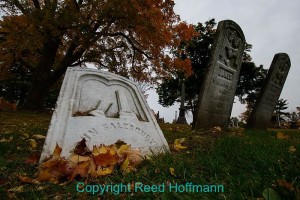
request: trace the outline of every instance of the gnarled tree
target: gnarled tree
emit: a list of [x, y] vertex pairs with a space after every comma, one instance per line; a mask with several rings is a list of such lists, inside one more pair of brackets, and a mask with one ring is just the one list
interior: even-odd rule
[[68, 0], [30, 0], [26, 1], [10, 0], [1, 0], [0, 7], [4, 15], [0, 23], [0, 55], [1, 59], [0, 68], [2, 79], [9, 76], [10, 70], [16, 65], [21, 66], [31, 73], [30, 89], [25, 102], [25, 108], [35, 110], [42, 108], [44, 99], [55, 82], [60, 79], [68, 67], [81, 66], [87, 63], [93, 63], [100, 69], [104, 69], [127, 77], [131, 77], [137, 80], [152, 80], [154, 74], [158, 78], [168, 75], [169, 72], [179, 68], [186, 72], [190, 71], [190, 61], [180, 61], [165, 54], [166, 49], [170, 50], [179, 45], [180, 41], [190, 39], [195, 33], [192, 26], [180, 21], [179, 16], [173, 12], [174, 1], [170, 0]]

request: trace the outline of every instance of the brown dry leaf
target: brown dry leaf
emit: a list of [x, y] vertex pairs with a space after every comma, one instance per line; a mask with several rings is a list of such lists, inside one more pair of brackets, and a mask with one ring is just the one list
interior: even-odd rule
[[39, 184], [39, 182], [37, 180], [29, 178], [30, 177], [22, 176], [17, 177], [19, 178], [21, 182], [26, 183], [32, 183]]
[[69, 158], [70, 161], [76, 164], [77, 163], [87, 161], [91, 159], [91, 157], [89, 156], [82, 156], [74, 154]]
[[46, 170], [42, 171], [39, 173], [37, 178], [35, 179], [40, 182], [48, 181], [52, 182], [51, 179], [52, 181], [53, 177], [50, 171]]
[[90, 160], [88, 161], [82, 162], [77, 164], [74, 168], [74, 170], [70, 178], [68, 179], [71, 181], [78, 175], [80, 175], [82, 177], [86, 177], [88, 176], [91, 162]]
[[23, 133], [22, 136], [26, 137], [24, 138], [29, 138], [29, 134], [28, 133]]
[[86, 141], [84, 137], [76, 146], [74, 150], [74, 152], [75, 154], [83, 156], [90, 155], [92, 154], [88, 147], [86, 145]]
[[278, 132], [276, 137], [279, 139], [289, 139], [289, 136], [284, 134], [283, 132]]
[[31, 137], [34, 137], [36, 139], [45, 139], [46, 137], [44, 135], [36, 134]]
[[278, 186], [280, 186], [287, 189], [292, 190], [294, 190], [294, 187], [292, 183], [290, 183], [283, 179], [279, 179], [275, 182], [277, 182]]
[[30, 139], [28, 140], [30, 144], [30, 145], [32, 148], [36, 148], [37, 146], [37, 144], [35, 140], [34, 139]]
[[289, 147], [289, 152], [292, 153], [296, 152], [296, 149], [293, 145]]
[[109, 166], [116, 165], [117, 161], [115, 157], [115, 156], [110, 153], [110, 150], [108, 150], [107, 153], [103, 154], [99, 154], [99, 155], [93, 157], [94, 159], [94, 163], [98, 166], [106, 167]]
[[135, 166], [139, 164], [144, 160], [141, 152], [139, 149], [131, 149], [131, 148], [123, 152], [126, 154], [131, 166]]

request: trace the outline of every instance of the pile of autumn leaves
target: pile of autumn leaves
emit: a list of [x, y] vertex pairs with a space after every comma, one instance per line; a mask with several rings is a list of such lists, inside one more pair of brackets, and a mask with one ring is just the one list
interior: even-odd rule
[[69, 159], [64, 159], [66, 158], [60, 156], [62, 150], [57, 144], [52, 156], [46, 160], [40, 165], [40, 169], [36, 179], [30, 182], [42, 182], [47, 181], [57, 183], [64, 181], [70, 181], [74, 180], [76, 176], [83, 177], [90, 177], [95, 178], [109, 174], [111, 174], [116, 167], [118, 167], [124, 172], [129, 172], [135, 170], [137, 165], [143, 161], [143, 158], [140, 150], [136, 150], [131, 148], [131, 146], [125, 143], [119, 144], [117, 143], [113, 145], [108, 146], [102, 145], [98, 146], [94, 146], [92, 151], [87, 147], [85, 139], [77, 144], [72, 155], [71, 155]]

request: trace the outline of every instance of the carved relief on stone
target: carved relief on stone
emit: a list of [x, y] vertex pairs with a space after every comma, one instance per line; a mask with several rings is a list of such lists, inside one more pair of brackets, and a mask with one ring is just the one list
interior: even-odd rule
[[282, 58], [280, 64], [280, 65], [277, 72], [276, 73], [273, 79], [272, 80], [273, 84], [275, 84], [277, 86], [282, 87], [284, 83], [285, 75], [286, 72], [289, 68], [289, 62], [284, 58]]
[[222, 63], [229, 67], [236, 69], [238, 64], [237, 62], [237, 58], [239, 51], [241, 40], [237, 34], [237, 32], [236, 31], [229, 28], [226, 31], [226, 40], [224, 49], [222, 51], [221, 55], [219, 55], [219, 59], [221, 62]]

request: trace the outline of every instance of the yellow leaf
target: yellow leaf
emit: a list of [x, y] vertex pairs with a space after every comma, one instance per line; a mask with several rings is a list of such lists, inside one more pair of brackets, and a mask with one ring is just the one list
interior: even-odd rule
[[129, 159], [127, 157], [121, 165], [121, 170], [124, 172], [129, 173], [130, 171], [129, 163]]
[[102, 145], [98, 147], [94, 146], [93, 145], [93, 149], [92, 153], [95, 157], [96, 156], [100, 154], [106, 154], [107, 153], [107, 149]]
[[99, 167], [96, 172], [98, 174], [96, 175], [102, 176], [110, 174], [113, 172], [113, 167], [106, 167], [108, 168], [103, 167]]
[[289, 152], [293, 153], [296, 152], [296, 149], [293, 145], [289, 147]]
[[29, 139], [29, 142], [32, 148], [36, 148], [37, 146], [37, 144], [35, 140], [33, 139]]
[[38, 139], [45, 139], [45, 136], [43, 135], [37, 134], [32, 136], [35, 138]]
[[23, 192], [24, 190], [24, 186], [23, 185], [21, 186], [17, 186], [12, 188], [7, 191], [9, 192]]
[[174, 149], [178, 151], [183, 150], [181, 149], [185, 149], [188, 147], [182, 146], [181, 142], [182, 144], [185, 140], [185, 138], [181, 138], [179, 139], [175, 139], [174, 144]]
[[25, 138], [29, 138], [29, 134], [28, 133], [24, 133], [22, 134]]
[[214, 127], [213, 130], [220, 132], [221, 132], [222, 129], [219, 127]]
[[117, 152], [119, 156], [120, 155], [124, 153], [124, 151], [125, 151], [129, 149], [130, 145], [121, 145]]
[[175, 173], [175, 169], [171, 167], [169, 169], [170, 173], [172, 176], [176, 176]]
[[289, 137], [290, 136], [286, 135], [282, 132], [278, 132], [276, 137], [279, 139], [288, 139]]
[[87, 161], [91, 159], [91, 157], [87, 156], [82, 156], [74, 154], [68, 159], [74, 163], [77, 163]]

